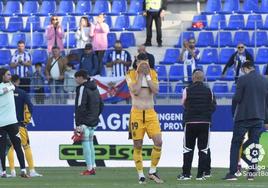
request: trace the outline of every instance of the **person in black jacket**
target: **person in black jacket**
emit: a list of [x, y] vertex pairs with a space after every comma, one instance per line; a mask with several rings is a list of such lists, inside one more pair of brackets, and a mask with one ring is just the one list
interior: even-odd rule
[[238, 78], [240, 73], [241, 65], [247, 60], [251, 60], [249, 61], [253, 62], [253, 58], [251, 54], [246, 50], [244, 45], [243, 43], [239, 43], [237, 46], [237, 51], [232, 55], [227, 63], [224, 68], [222, 73], [222, 77], [224, 77], [228, 68], [232, 67], [234, 64], [235, 74], [235, 80], [236, 82]]
[[198, 140], [199, 160], [198, 165], [198, 170], [196, 178], [198, 180], [205, 180], [204, 174], [208, 169], [208, 164], [210, 159], [209, 142], [209, 133], [212, 115], [216, 108], [216, 100], [211, 90], [203, 83], [204, 79], [204, 74], [202, 70], [196, 69], [193, 73], [192, 77], [193, 83], [188, 87], [184, 89], [183, 94], [182, 102], [184, 107], [184, 111], [183, 120], [185, 125], [184, 129], [184, 133], [183, 160], [182, 174], [177, 177], [177, 180], [191, 180], [191, 168], [193, 157], [196, 140]]
[[94, 129], [98, 125], [99, 121], [99, 116], [102, 110], [103, 105], [96, 83], [88, 78], [87, 70], [80, 70], [75, 73], [75, 78], [78, 85], [76, 89], [75, 110], [76, 135], [80, 136], [81, 134], [82, 140], [83, 152], [86, 162], [87, 166], [87, 170], [83, 171], [81, 175], [96, 175], [95, 164], [95, 152], [93, 143]]
[[[229, 173], [225, 176], [224, 180], [238, 180], [235, 174], [237, 170], [238, 161], [239, 157], [239, 150], [241, 146], [244, 139], [244, 135], [248, 132], [250, 142], [258, 145], [260, 136], [266, 117], [266, 113], [267, 104], [266, 100], [268, 92], [268, 83], [266, 79], [261, 75], [256, 72], [254, 66], [253, 62], [247, 60], [242, 66], [242, 71], [246, 74], [238, 78], [235, 94], [233, 98], [233, 104], [235, 104], [234, 119], [234, 123], [233, 136], [231, 144]], [[253, 180], [254, 178], [253, 174], [256, 164], [251, 163], [250, 166], [248, 176], [248, 180]]]

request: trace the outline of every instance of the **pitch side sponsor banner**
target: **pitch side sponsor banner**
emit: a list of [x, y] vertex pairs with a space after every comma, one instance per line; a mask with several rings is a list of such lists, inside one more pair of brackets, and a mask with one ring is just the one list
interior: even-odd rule
[[[74, 106], [62, 105], [55, 106], [35, 106], [32, 121], [32, 126], [30, 125], [28, 126], [29, 130], [34, 131], [70, 131], [74, 129]], [[131, 107], [130, 105], [106, 105], [102, 114], [100, 117], [100, 122], [97, 128], [97, 131], [128, 131], [129, 114]], [[158, 105], [154, 107], [158, 115], [161, 126], [162, 131], [183, 131], [183, 110], [182, 106], [178, 105], [174, 105], [170, 106], [166, 105]], [[213, 116], [211, 131], [232, 131], [233, 124], [232, 123], [231, 110], [231, 106], [218, 106], [216, 111]]]

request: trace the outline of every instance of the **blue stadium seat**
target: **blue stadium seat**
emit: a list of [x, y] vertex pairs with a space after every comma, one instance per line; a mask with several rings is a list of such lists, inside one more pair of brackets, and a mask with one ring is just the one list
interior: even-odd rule
[[113, 0], [112, 2], [112, 6], [111, 13], [108, 14], [114, 15], [118, 15], [123, 14], [127, 12], [127, 1], [125, 0]]
[[250, 46], [250, 41], [249, 32], [247, 31], [239, 31], [235, 33], [233, 42], [233, 46], [235, 46], [235, 47], [240, 43], [242, 42], [245, 46]]
[[109, 32], [107, 36], [108, 40], [108, 48], [114, 47], [114, 45], [117, 39], [116, 33], [114, 33], [110, 32], [110, 34]]
[[44, 16], [49, 15], [53, 15], [56, 11], [56, 1], [54, 0], [43, 0], [42, 3], [42, 5], [39, 12], [38, 11], [37, 15]]
[[136, 15], [138, 16], [135, 16], [133, 23], [128, 29], [127, 27], [127, 30], [132, 31], [140, 31], [144, 30], [144, 29], [146, 26], [146, 22], [145, 17], [141, 15]]
[[105, 16], [105, 23], [107, 23], [110, 29], [113, 25], [112, 22], [112, 20], [111, 16]]
[[8, 34], [6, 33], [0, 33], [0, 48], [7, 48], [9, 45]]
[[179, 37], [177, 44], [174, 46], [177, 48], [183, 47], [182, 46], [183, 41], [188, 40], [191, 38], [195, 38], [194, 32], [190, 31], [185, 31], [187, 32], [182, 32]]
[[266, 48], [262, 48], [258, 49], [258, 51], [256, 57], [255, 64], [267, 64], [268, 60], [268, 49]]
[[43, 46], [41, 46], [44, 42], [44, 36], [42, 32], [34, 32], [32, 35], [32, 42], [30, 36], [31, 35], [27, 35], [26, 44], [26, 48], [39, 48]]
[[209, 26], [206, 27], [206, 30], [212, 30], [225, 29], [227, 25], [226, 23], [226, 19], [225, 15], [221, 14], [215, 14], [213, 15], [212, 16], [211, 21]]
[[129, 8], [127, 14], [129, 15], [133, 15], [142, 14], [143, 10], [143, 0], [131, 0], [130, 3]]
[[207, 81], [214, 81], [220, 78], [221, 76], [222, 70], [220, 65], [211, 65], [209, 66], [208, 66], [206, 74]]
[[212, 46], [214, 45], [214, 41], [213, 34], [212, 32], [200, 32], [199, 35], [196, 45], [198, 47], [203, 47]]
[[165, 53], [165, 55], [163, 61], [158, 62], [161, 64], [171, 64], [178, 63], [179, 59], [180, 53], [179, 49], [167, 49]]
[[48, 63], [47, 62], [48, 57], [47, 50], [43, 49], [35, 49], [34, 51], [33, 49], [32, 57], [33, 61], [32, 59], [32, 64], [36, 64], [36, 63], [40, 62], [44, 64]]
[[244, 29], [245, 26], [244, 17], [243, 15], [231, 15], [230, 17], [228, 26], [225, 28], [228, 30], [235, 30]]
[[261, 5], [259, 9], [258, 13], [268, 13], [268, 0], [262, 0], [261, 3]]
[[161, 81], [168, 81], [167, 73], [166, 66], [164, 65], [157, 65], [156, 64], [155, 69], [158, 74], [158, 80]]
[[22, 40], [23, 41], [26, 43], [26, 37], [25, 33], [21, 33], [23, 32], [19, 33], [13, 33], [12, 36], [11, 42], [9, 46], [9, 48], [17, 48], [17, 45], [18, 41]]
[[71, 14], [76, 15], [83, 15], [90, 14], [92, 9], [92, 5], [91, 1], [87, 0], [78, 0], [77, 3], [75, 11], [76, 12]]
[[224, 5], [222, 11], [220, 11], [220, 13], [224, 13], [226, 14], [235, 12], [239, 10], [239, 0], [225, 0], [224, 3]]
[[179, 65], [172, 65], [170, 66], [169, 75], [169, 81], [180, 81], [184, 80], [183, 77], [184, 79], [184, 75], [183, 66]]
[[233, 46], [232, 37], [232, 36], [231, 32], [225, 31], [221, 31], [223, 32], [219, 32], [217, 33], [215, 42], [213, 46], [215, 47], [219, 47], [220, 45], [220, 47]]
[[[68, 44], [69, 44], [69, 48], [76, 48], [76, 42], [75, 33], [69, 33], [69, 43]], [[67, 45], [67, 35], [65, 38], [64, 46], [66, 49], [68, 45]]]
[[105, 0], [96, 0], [93, 11], [93, 15], [99, 15], [101, 13], [105, 13], [105, 14], [109, 13], [109, 1]]
[[107, 49], [104, 54], [103, 59], [103, 64], [105, 65], [107, 62], [109, 55], [112, 51], [114, 49]]
[[218, 64], [226, 64], [229, 60], [232, 55], [235, 51], [233, 48], [225, 48], [221, 49], [221, 52], [220, 52]]
[[218, 56], [217, 49], [213, 48], [206, 48], [205, 50], [204, 48], [200, 61], [199, 60], [198, 64], [208, 64], [217, 63], [218, 61]]
[[255, 57], [254, 53], [255, 55], [254, 50], [253, 48], [252, 48], [246, 48], [246, 50], [250, 53], [253, 58]]
[[69, 22], [69, 31], [75, 31], [77, 30], [76, 21], [76, 20], [75, 16], [64, 16], [62, 19], [61, 25], [65, 32], [66, 30], [67, 32], [67, 25]]
[[255, 32], [255, 30], [252, 35], [251, 46], [259, 46], [257, 47], [263, 46], [267, 46], [268, 44], [267, 32], [265, 31], [259, 31]]
[[182, 96], [183, 91], [185, 87], [182, 83], [177, 83], [175, 86], [174, 95], [171, 96], [174, 98], [181, 98]]
[[259, 10], [258, 1], [260, 0], [244, 0], [243, 7], [243, 9], [237, 12], [240, 13], [249, 13], [258, 12]]
[[31, 23], [32, 25], [32, 29], [33, 29], [32, 31], [42, 31], [40, 23], [40, 17], [36, 16], [30, 16], [27, 18], [26, 25], [23, 31], [28, 32], [30, 32], [31, 30]]
[[222, 78], [221, 79], [221, 80], [228, 81], [234, 81], [235, 74], [235, 70], [233, 68], [229, 68], [226, 73], [226, 75]]
[[74, 3], [72, 0], [61, 0], [58, 8], [57, 15], [63, 16], [64, 15], [68, 15], [74, 13], [75, 8]]
[[5, 31], [6, 29], [6, 25], [5, 27], [6, 23], [5, 18], [0, 16], [0, 31]]
[[38, 1], [34, 0], [28, 0], [30, 1], [25, 1], [23, 7], [22, 13], [20, 15], [24, 16], [28, 16], [36, 14], [38, 12], [39, 6]]
[[119, 41], [120, 39], [123, 48], [127, 48], [133, 46], [131, 47], [136, 46], [136, 42], [134, 33], [130, 32], [122, 32], [120, 35]]
[[7, 16], [13, 16], [19, 14], [21, 14], [22, 10], [22, 5], [20, 1], [7, 1], [4, 11], [2, 15]]
[[6, 30], [4, 31], [9, 32], [14, 32], [23, 31], [23, 22], [22, 17], [10, 17], [8, 25]]
[[[198, 22], [202, 22], [205, 29], [207, 26], [207, 16], [205, 15], [200, 14], [202, 15], [195, 15], [192, 20], [192, 25], [196, 23]], [[187, 29], [190, 30], [195, 30], [193, 31], [198, 30], [202, 30], [199, 28], [195, 28], [192, 26], [189, 28]]]
[[260, 74], [261, 74], [260, 67], [259, 65], [255, 65], [255, 71]]
[[213, 88], [212, 90], [214, 94], [218, 97], [228, 97], [229, 91], [227, 83], [214, 83]]
[[126, 30], [129, 26], [129, 17], [124, 15], [119, 15], [121, 16], [117, 16], [114, 26], [111, 28], [109, 29], [112, 31], [122, 31]]
[[221, 10], [221, 0], [208, 0], [206, 4], [206, 5], [205, 9], [203, 13], [206, 14], [212, 14], [216, 13]]
[[173, 91], [172, 92], [172, 87], [170, 83], [159, 83], [159, 93], [155, 96], [158, 98], [163, 99], [169, 97], [169, 96]]
[[259, 28], [263, 28], [263, 23], [262, 16], [259, 14], [255, 14], [257, 15], [250, 15], [248, 16], [248, 20], [246, 25], [244, 29], [247, 30], [255, 30]]
[[259, 29], [267, 30], [268, 28], [268, 14], [265, 19], [265, 21], [262, 28]]
[[45, 31], [45, 29], [46, 29], [49, 24], [50, 26], [50, 21], [51, 17], [50, 16], [46, 16], [42, 25], [40, 31]]
[[9, 65], [11, 61], [11, 54], [10, 50], [0, 50], [0, 56], [1, 62], [0, 60], [0, 65]]
[[1, 16], [4, 8], [3, 3], [4, 2], [0, 1], [0, 14]]

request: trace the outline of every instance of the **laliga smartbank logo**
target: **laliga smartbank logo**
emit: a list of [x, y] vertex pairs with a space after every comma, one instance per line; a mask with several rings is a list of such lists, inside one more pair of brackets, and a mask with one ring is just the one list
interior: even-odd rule
[[247, 175], [256, 176], [268, 176], [268, 172], [266, 171], [266, 167], [263, 165], [258, 165], [258, 163], [262, 161], [265, 155], [265, 151], [262, 145], [260, 144], [251, 143], [244, 151], [244, 152], [246, 159], [252, 163], [252, 165], [249, 165], [243, 173], [244, 176], [249, 176]]

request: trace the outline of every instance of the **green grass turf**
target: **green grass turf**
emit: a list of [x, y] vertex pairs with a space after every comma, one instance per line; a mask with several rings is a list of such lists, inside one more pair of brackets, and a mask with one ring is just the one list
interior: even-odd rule
[[[137, 176], [134, 168], [97, 168], [97, 175], [93, 176], [80, 176], [79, 173], [85, 168], [79, 167], [68, 167], [66, 168], [37, 168], [38, 172], [42, 173], [44, 176], [42, 177], [26, 179], [23, 179], [19, 177], [14, 178], [0, 179], [0, 188], [6, 188], [10, 187], [15, 188], [19, 187], [32, 188], [37, 188], [41, 187], [50, 188], [60, 187], [65, 188], [128, 188], [146, 187], [144, 188], [157, 187], [173, 188], [179, 187], [188, 188], [194, 187], [203, 188], [236, 187], [253, 187], [251, 188], [267, 187], [268, 181], [268, 177], [258, 177], [253, 181], [247, 181], [244, 177], [240, 177], [238, 181], [228, 182], [220, 179], [227, 173], [227, 169], [213, 169], [212, 174], [213, 176], [205, 181], [197, 181], [193, 179], [189, 181], [177, 181], [176, 178], [179, 172], [177, 168], [159, 168], [159, 174], [165, 182], [164, 184], [156, 184], [153, 182], [148, 180], [146, 185], [139, 185], [137, 180]], [[196, 169], [192, 169], [193, 176], [196, 172]]]

